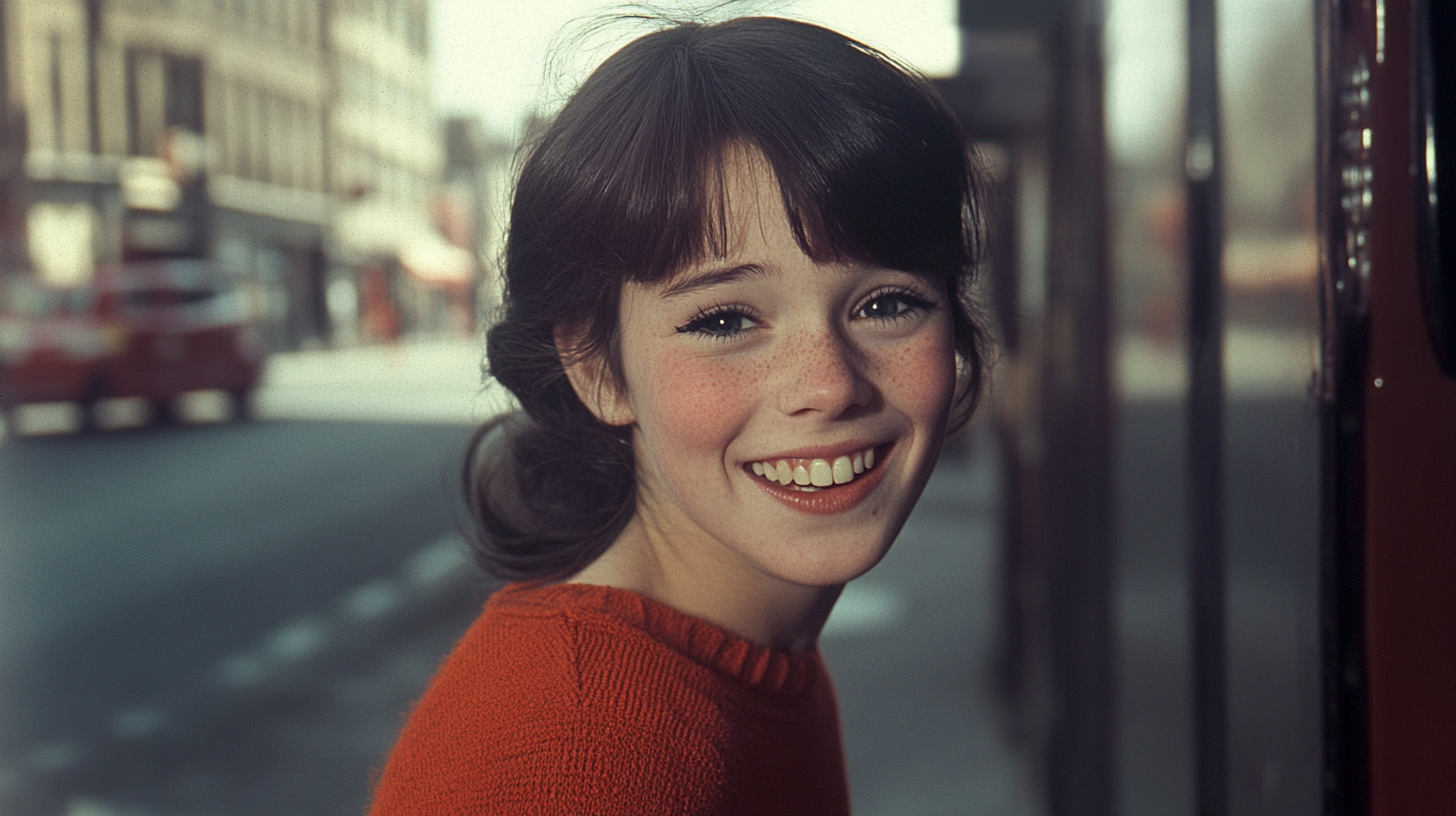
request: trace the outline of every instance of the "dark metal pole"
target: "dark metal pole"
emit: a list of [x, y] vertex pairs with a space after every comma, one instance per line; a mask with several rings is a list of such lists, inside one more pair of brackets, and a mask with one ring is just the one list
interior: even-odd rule
[[1370, 812], [1369, 759], [1369, 698], [1365, 638], [1365, 388], [1370, 341], [1367, 281], [1370, 264], [1369, 206], [1364, 193], [1373, 190], [1373, 156], [1361, 134], [1373, 126], [1370, 82], [1375, 28], [1365, 20], [1357, 1], [1322, 0], [1317, 4], [1318, 36], [1319, 171], [1317, 175], [1319, 223], [1323, 245], [1320, 384], [1322, 497], [1321, 506], [1321, 619], [1324, 752], [1322, 812], [1327, 816], [1367, 816]]
[[1185, 153], [1187, 210], [1189, 391], [1188, 395], [1189, 513], [1195, 797], [1196, 816], [1225, 816], [1228, 811], [1228, 736], [1226, 650], [1226, 598], [1223, 483], [1223, 351], [1221, 265], [1222, 245], [1222, 166], [1217, 63], [1216, 0], [1188, 0], [1188, 102]]
[[98, 85], [98, 59], [102, 36], [103, 17], [104, 13], [103, 0], [87, 0], [86, 5], [87, 54], [86, 59], [87, 77], [88, 133], [90, 151], [94, 156], [104, 153], [100, 129], [101, 116], [99, 108], [100, 104]]
[[1102, 40], [1104, 4], [1098, 0], [1064, 0], [1061, 17], [1048, 33], [1054, 92], [1049, 135], [1048, 250], [1042, 400], [1045, 446], [1043, 476], [1052, 700], [1048, 739], [1048, 812], [1054, 816], [1106, 816], [1117, 812], [1113, 584], [1113, 407], [1110, 353], [1111, 299]]

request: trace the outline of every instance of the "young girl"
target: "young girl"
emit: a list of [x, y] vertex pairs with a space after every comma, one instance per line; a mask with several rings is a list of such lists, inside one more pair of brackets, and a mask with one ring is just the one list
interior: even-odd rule
[[979, 229], [974, 166], [963, 131], [927, 83], [865, 45], [818, 26], [772, 18], [745, 18], [714, 25], [680, 24], [633, 41], [601, 65], [551, 122], [527, 156], [515, 194], [506, 254], [504, 315], [488, 334], [489, 372], [517, 396], [524, 410], [488, 423], [476, 436], [465, 469], [467, 500], [478, 522], [477, 555], [490, 572], [513, 582], [492, 597], [411, 715], [375, 790], [374, 814], [847, 814], [848, 798], [835, 698], [815, 641], [842, 587], [883, 558], [925, 485], [947, 432], [967, 420], [980, 389], [984, 340], [968, 296]]

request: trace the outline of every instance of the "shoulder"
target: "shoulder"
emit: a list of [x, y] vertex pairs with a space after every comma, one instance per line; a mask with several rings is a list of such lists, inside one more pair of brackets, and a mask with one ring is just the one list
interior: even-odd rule
[[544, 594], [509, 587], [491, 599], [482, 615], [463, 637], [409, 717], [377, 786], [373, 814], [403, 814], [524, 809], [540, 813], [702, 812], [722, 783], [722, 770], [709, 735], [722, 729], [712, 727], [713, 706], [703, 695], [681, 692], [696, 685], [681, 674], [692, 671], [625, 622]]

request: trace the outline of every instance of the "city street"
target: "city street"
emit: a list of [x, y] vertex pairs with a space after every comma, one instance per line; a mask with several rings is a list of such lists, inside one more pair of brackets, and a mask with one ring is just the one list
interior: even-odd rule
[[[493, 587], [468, 561], [457, 528], [453, 495], [456, 462], [472, 421], [500, 403], [475, 394], [476, 351], [470, 344], [279, 355], [255, 402], [259, 421], [120, 430], [92, 435], [12, 436], [0, 450], [0, 812], [22, 816], [167, 816], [173, 814], [357, 814], [367, 801], [369, 776], [392, 741], [406, 707]], [[881, 566], [846, 591], [822, 641], [839, 689], [857, 814], [1032, 813], [1029, 777], [1002, 743], [986, 687], [994, 591], [992, 462], [980, 446], [946, 458], [895, 549]]]

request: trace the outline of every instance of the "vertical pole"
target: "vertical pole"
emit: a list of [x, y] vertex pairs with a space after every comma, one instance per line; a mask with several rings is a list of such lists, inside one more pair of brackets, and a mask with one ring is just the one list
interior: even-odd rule
[[1185, 153], [1187, 211], [1189, 392], [1188, 397], [1189, 525], [1195, 790], [1195, 813], [1199, 816], [1225, 816], [1228, 811], [1228, 744], [1223, 473], [1223, 350], [1221, 268], [1222, 239], [1221, 150], [1217, 61], [1216, 0], [1188, 0], [1188, 102]]
[[86, 0], [86, 43], [87, 53], [85, 62], [87, 73], [88, 131], [90, 152], [97, 157], [104, 152], [100, 131], [101, 116], [98, 83], [98, 59], [102, 38], [103, 10], [103, 0]]
[[12, 30], [9, 17], [10, 9], [8, 0], [0, 0], [0, 270], [21, 268], [26, 252], [23, 226], [23, 164], [27, 134], [23, 114], [13, 102], [10, 75], [10, 58], [15, 45], [10, 38]]
[[1054, 84], [1049, 137], [1046, 309], [1041, 328], [1045, 350], [1042, 377], [1042, 419], [1046, 443], [1043, 478], [1049, 609], [1051, 704], [1048, 744], [1048, 811], [1055, 816], [1109, 816], [1116, 811], [1116, 757], [1114, 735], [1112, 472], [1112, 398], [1110, 348], [1110, 275], [1102, 39], [1104, 10], [1101, 0], [1066, 0], [1048, 36]]
[[1320, 400], [1322, 491], [1321, 508], [1321, 624], [1324, 752], [1322, 812], [1327, 816], [1367, 816], [1371, 811], [1369, 761], [1369, 704], [1365, 628], [1365, 385], [1370, 345], [1369, 304], [1364, 271], [1369, 269], [1369, 214], [1363, 193], [1372, 189], [1374, 167], [1361, 134], [1373, 125], [1370, 65], [1374, 52], [1367, 46], [1376, 39], [1373, 24], [1363, 25], [1358, 3], [1347, 0], [1320, 0], [1318, 7], [1319, 156], [1318, 207], [1322, 246]]

